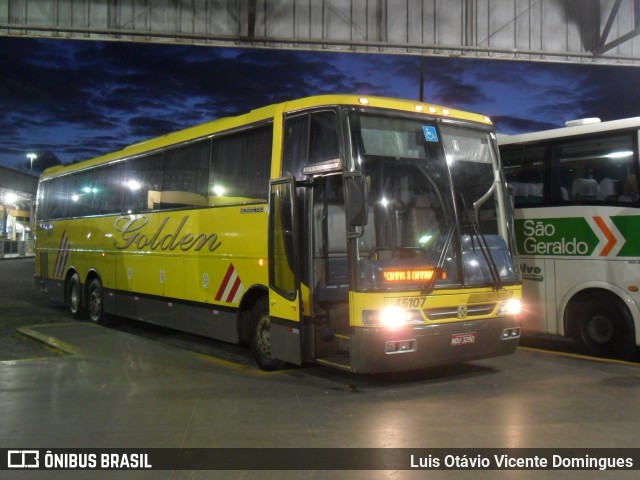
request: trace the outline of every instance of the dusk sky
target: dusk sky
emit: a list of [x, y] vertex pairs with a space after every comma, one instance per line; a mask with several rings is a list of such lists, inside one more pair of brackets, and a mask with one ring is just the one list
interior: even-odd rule
[[[27, 153], [33, 152], [39, 155], [33, 166], [35, 174], [54, 162], [70, 163], [94, 157], [142, 140], [225, 116], [242, 113], [254, 108], [302, 96], [329, 93], [351, 93], [419, 99], [419, 57], [181, 46], [153, 44], [31, 39], [0, 37], [0, 165], [29, 172]], [[515, 133], [563, 126], [565, 120], [597, 116], [604, 121], [640, 115], [640, 68], [565, 64], [533, 63], [463, 58], [426, 57], [425, 62], [425, 101], [490, 115], [499, 133]]]

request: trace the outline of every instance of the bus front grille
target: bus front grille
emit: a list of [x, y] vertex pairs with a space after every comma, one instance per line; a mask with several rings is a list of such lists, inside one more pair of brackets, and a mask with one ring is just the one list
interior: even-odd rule
[[434, 321], [452, 319], [465, 318], [489, 315], [494, 311], [496, 305], [494, 302], [489, 304], [466, 305], [429, 309], [425, 309], [424, 312], [428, 319]]

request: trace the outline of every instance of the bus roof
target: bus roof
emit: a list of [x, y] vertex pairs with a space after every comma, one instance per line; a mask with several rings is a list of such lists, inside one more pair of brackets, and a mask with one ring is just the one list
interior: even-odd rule
[[85, 168], [136, 156], [159, 149], [191, 140], [207, 137], [216, 133], [268, 120], [284, 113], [300, 111], [315, 107], [342, 105], [364, 106], [393, 109], [410, 112], [423, 112], [427, 115], [438, 118], [449, 118], [472, 121], [488, 125], [492, 125], [491, 119], [483, 115], [416, 101], [382, 97], [359, 95], [319, 95], [289, 101], [259, 108], [244, 114], [232, 117], [225, 117], [130, 145], [118, 151], [70, 165], [59, 165], [46, 169], [42, 174], [41, 179], [57, 176]]
[[640, 128], [640, 117], [633, 117], [631, 118], [616, 120], [599, 123], [591, 123], [583, 125], [570, 126], [549, 130], [513, 135], [498, 134], [498, 142], [501, 146], [513, 144], [530, 143], [542, 140], [555, 139], [574, 136], [635, 128]]

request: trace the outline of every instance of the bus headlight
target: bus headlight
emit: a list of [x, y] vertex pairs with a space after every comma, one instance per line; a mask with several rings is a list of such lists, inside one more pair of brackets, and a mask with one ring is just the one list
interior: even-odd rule
[[512, 299], [505, 301], [501, 302], [498, 309], [497, 315], [517, 315], [521, 313], [522, 308], [522, 304], [520, 300], [516, 299]]
[[411, 325], [425, 324], [422, 315], [419, 310], [408, 310], [397, 307], [389, 307], [379, 310], [363, 310], [363, 325], [368, 326], [377, 326], [393, 329]]

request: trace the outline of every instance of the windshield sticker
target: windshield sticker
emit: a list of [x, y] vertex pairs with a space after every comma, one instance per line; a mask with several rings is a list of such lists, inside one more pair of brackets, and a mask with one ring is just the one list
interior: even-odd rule
[[439, 140], [437, 132], [436, 127], [432, 126], [422, 126], [425, 138], [427, 142], [439, 142]]

